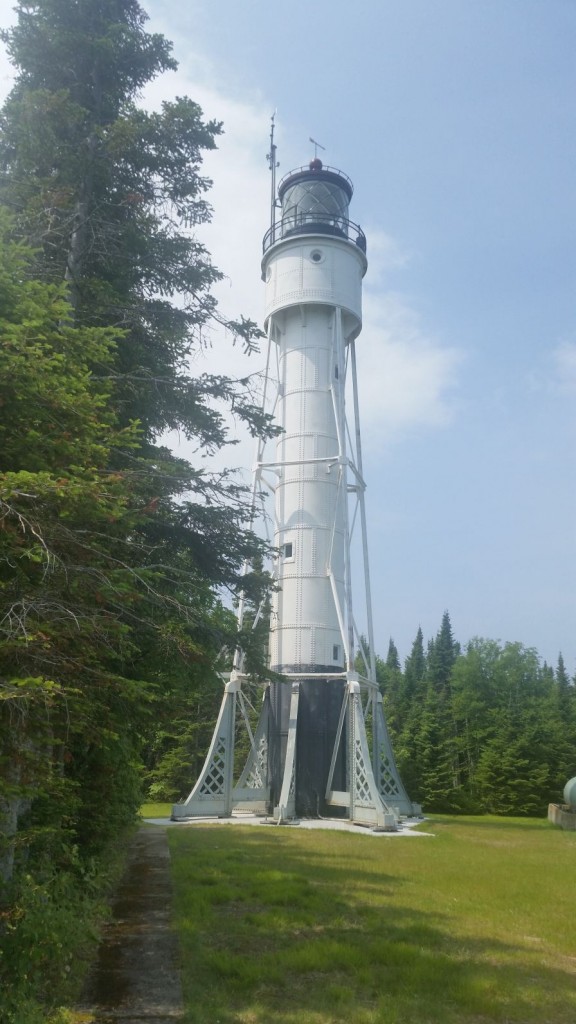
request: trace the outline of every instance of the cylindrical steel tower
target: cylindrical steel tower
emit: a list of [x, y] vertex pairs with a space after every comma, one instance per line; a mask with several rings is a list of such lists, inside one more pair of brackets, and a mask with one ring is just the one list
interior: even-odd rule
[[[270, 637], [271, 670], [300, 681], [296, 788], [296, 807], [299, 814], [326, 813], [325, 790], [345, 686], [345, 670], [352, 670], [353, 644], [347, 613], [347, 480], [344, 390], [347, 366], [347, 345], [361, 330], [361, 282], [367, 266], [364, 235], [347, 217], [353, 187], [348, 177], [315, 159], [309, 166], [290, 173], [280, 183], [281, 218], [265, 236], [262, 275], [266, 283], [266, 329], [277, 350], [278, 394], [277, 421], [282, 428], [276, 447], [275, 544], [280, 552], [277, 571], [278, 589], [273, 598]], [[279, 737], [288, 736], [289, 697], [285, 684], [274, 684], [271, 700]], [[275, 796], [279, 798], [280, 779], [276, 770], [271, 780]], [[283, 765], [285, 744], [281, 741], [275, 764]], [[338, 767], [341, 776], [346, 760], [340, 756]]]
[[[349, 177], [315, 159], [309, 165], [289, 173], [279, 184], [280, 219], [274, 217], [263, 243], [262, 276], [266, 284], [266, 329], [269, 343], [268, 382], [274, 392], [273, 413], [281, 430], [270, 458], [260, 446], [255, 469], [255, 493], [263, 481], [274, 491], [275, 588], [270, 623], [270, 676], [259, 726], [252, 736], [242, 694], [242, 657], [238, 652], [203, 773], [185, 804], [174, 807], [175, 818], [207, 813], [230, 814], [235, 807], [272, 813], [281, 822], [298, 816], [335, 815], [382, 828], [394, 828], [400, 814], [416, 813], [404, 790], [395, 765], [376, 682], [367, 549], [354, 341], [361, 330], [361, 289], [367, 267], [365, 235], [348, 217], [353, 188]], [[351, 525], [359, 523], [362, 545], [367, 652], [360, 643], [352, 608]], [[238, 782], [232, 778], [237, 703], [250, 733], [251, 754]], [[347, 419], [345, 395], [347, 378], [351, 386], [353, 423]], [[274, 180], [275, 149], [271, 135], [271, 166]]]

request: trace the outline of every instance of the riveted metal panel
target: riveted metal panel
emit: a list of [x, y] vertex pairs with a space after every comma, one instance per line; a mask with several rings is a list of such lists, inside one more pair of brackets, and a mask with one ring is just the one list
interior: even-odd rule
[[[266, 284], [265, 317], [267, 322], [269, 316], [288, 307], [304, 303], [308, 305], [323, 304], [341, 307], [356, 318], [359, 331], [361, 323], [361, 302], [362, 278], [366, 265], [366, 258], [358, 247], [344, 240], [319, 235], [304, 239], [284, 240], [271, 248], [264, 258], [263, 265]], [[310, 259], [311, 252], [325, 253], [325, 261], [318, 265]]]
[[[278, 414], [285, 432], [277, 442], [279, 476], [276, 492], [276, 519], [275, 542], [280, 549], [288, 542], [292, 553], [289, 559], [280, 558], [278, 569], [278, 594], [272, 599], [275, 613], [271, 648], [272, 664], [331, 664], [334, 648], [342, 649], [339, 617], [334, 592], [335, 588], [340, 606], [344, 605], [343, 553], [344, 548], [346, 491], [340, 479], [338, 430], [334, 394], [334, 364], [335, 310], [324, 304], [310, 308], [299, 304], [286, 310], [282, 317], [282, 330], [278, 332], [280, 387]], [[315, 273], [318, 280], [333, 281], [334, 261], [331, 256]], [[295, 266], [296, 258], [293, 253], [286, 265]]]
[[[254, 485], [264, 482], [275, 489], [275, 540], [279, 553], [276, 564], [278, 588], [272, 599], [270, 635], [270, 668], [289, 677], [285, 683], [274, 679], [255, 738], [250, 733], [251, 755], [239, 784], [232, 790], [236, 694], [242, 707], [242, 654], [238, 650], [218, 725], [199, 783], [183, 807], [187, 814], [205, 814], [207, 798], [213, 813], [230, 813], [231, 806], [263, 807], [274, 813], [279, 822], [300, 814], [346, 813], [353, 820], [382, 827], [396, 820], [383, 800], [391, 798], [409, 814], [413, 808], [407, 797], [401, 805], [402, 788], [394, 762], [381, 707], [365, 719], [378, 694], [373, 657], [363, 682], [371, 695], [369, 704], [362, 704], [360, 677], [353, 671], [354, 651], [351, 574], [349, 560], [348, 485], [354, 480], [362, 534], [368, 639], [374, 649], [371, 618], [354, 341], [361, 327], [361, 281], [366, 268], [366, 239], [360, 228], [347, 219], [352, 186], [347, 176], [315, 159], [307, 166], [291, 173], [280, 183], [281, 219], [275, 218], [264, 239], [262, 269], [266, 285], [266, 322], [275, 365], [267, 384], [277, 381], [273, 416], [283, 432], [276, 441], [275, 458], [257, 456]], [[344, 402], [346, 364], [350, 364], [354, 417], [351, 431], [347, 429]], [[369, 734], [373, 742], [372, 761], [367, 742]], [[273, 126], [270, 159], [274, 168]]]

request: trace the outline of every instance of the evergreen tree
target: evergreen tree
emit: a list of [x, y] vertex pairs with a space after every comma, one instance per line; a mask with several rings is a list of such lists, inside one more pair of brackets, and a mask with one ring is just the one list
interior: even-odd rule
[[422, 629], [419, 627], [410, 654], [406, 660], [405, 667], [395, 705], [393, 709], [386, 710], [395, 727], [394, 734], [395, 755], [400, 773], [407, 790], [416, 801], [422, 798], [422, 766], [420, 760], [421, 749], [418, 740], [421, 729], [421, 721], [426, 693], [426, 659]]
[[493, 735], [494, 719], [492, 712], [498, 705], [500, 698], [497, 677], [497, 667], [501, 654], [501, 648], [497, 642], [476, 638], [467, 644], [465, 652], [456, 662], [451, 676], [451, 703], [455, 734], [457, 738], [458, 759], [461, 783], [472, 802], [480, 800], [476, 788], [476, 771], [482, 751]]
[[[102, 841], [132, 817], [137, 799], [137, 737], [146, 700], [146, 684], [127, 683], [121, 672], [132, 655], [131, 621], [157, 602], [145, 551], [127, 538], [142, 518], [125, 477], [110, 469], [114, 451], [138, 445], [137, 430], [118, 427], [109, 399], [114, 386], [112, 376], [95, 378], [88, 368], [93, 361], [104, 367], [112, 364], [115, 335], [110, 329], [73, 327], [63, 288], [25, 279], [31, 257], [22, 246], [0, 238], [0, 389], [2, 465], [0, 475], [0, 753], [0, 808], [8, 825], [3, 860], [4, 876], [11, 875], [15, 852], [34, 835], [42, 839], [42, 849], [60, 850], [67, 834], [76, 839], [84, 794], [78, 786], [85, 758], [108, 760], [105, 773], [94, 768], [91, 784], [97, 788], [89, 817]], [[117, 770], [115, 794], [106, 785]], [[28, 828], [22, 832], [19, 819], [28, 814]]]
[[422, 630], [419, 626], [410, 654], [406, 660], [398, 700], [397, 716], [400, 723], [400, 729], [402, 738], [401, 744], [406, 753], [408, 760], [415, 728], [426, 691], [426, 658]]
[[419, 626], [410, 654], [406, 660], [404, 671], [404, 696], [407, 701], [411, 701], [416, 694], [421, 689], [421, 685], [426, 676], [426, 657], [424, 649], [423, 633], [421, 627]]
[[[255, 431], [263, 424], [249, 396], [224, 376], [189, 376], [186, 360], [217, 312], [209, 287], [221, 276], [190, 229], [208, 219], [211, 211], [204, 197], [210, 182], [199, 174], [203, 150], [214, 149], [221, 125], [203, 121], [200, 107], [187, 97], [163, 104], [162, 112], [149, 114], [135, 105], [140, 89], [159, 73], [176, 67], [168, 41], [144, 31], [146, 16], [135, 0], [18, 0], [18, 24], [3, 35], [18, 77], [1, 115], [0, 164], [2, 168], [0, 199], [16, 212], [18, 234], [39, 249], [37, 274], [55, 281], [67, 280], [77, 322], [120, 326], [125, 331], [117, 352], [118, 402], [122, 422], [138, 418], [144, 439], [151, 441], [166, 429], [178, 429], [210, 451], [224, 443], [225, 433], [221, 415], [210, 403], [215, 398], [233, 402], [237, 416], [245, 416]], [[259, 333], [253, 324], [241, 319], [231, 326], [250, 349]]]
[[[211, 214], [205, 196], [210, 183], [200, 175], [202, 152], [213, 147], [221, 126], [204, 120], [198, 105], [182, 97], [151, 115], [135, 105], [140, 89], [159, 73], [175, 66], [168, 41], [145, 32], [146, 17], [136, 0], [17, 0], [17, 26], [2, 35], [16, 69], [16, 83], [0, 115], [0, 199], [15, 218], [3, 236], [10, 261], [22, 241], [35, 249], [5, 270], [5, 317], [13, 340], [7, 344], [6, 399], [0, 410], [7, 555], [1, 617], [8, 625], [0, 652], [2, 681], [10, 713], [3, 723], [3, 743], [13, 720], [21, 723], [16, 742], [23, 759], [33, 722], [34, 686], [53, 700], [44, 738], [31, 744], [45, 768], [28, 776], [29, 819], [46, 828], [41, 771], [54, 779], [51, 819], [68, 822], [71, 840], [90, 855], [130, 817], [136, 804], [139, 761], [154, 749], [153, 701], [178, 705], [184, 687], [191, 707], [195, 690], [208, 677], [219, 696], [220, 685], [206, 668], [223, 643], [235, 643], [235, 629], [219, 611], [218, 593], [242, 588], [256, 604], [268, 583], [261, 569], [242, 579], [242, 565], [264, 549], [251, 530], [244, 490], [227, 474], [211, 474], [171, 455], [158, 440], [166, 429], [177, 428], [208, 454], [227, 441], [220, 398], [255, 432], [271, 429], [243, 385], [223, 376], [189, 375], [188, 358], [218, 315], [209, 287], [220, 277], [192, 230]], [[243, 318], [229, 326], [250, 350], [259, 331]], [[22, 680], [35, 680], [32, 690], [13, 692]]]
[[416, 798], [428, 811], [446, 812], [460, 809], [458, 781], [454, 777], [454, 760], [453, 737], [449, 722], [449, 709], [446, 694], [438, 692], [432, 683], [428, 683], [426, 694], [417, 718], [414, 724], [413, 749], [412, 753], [413, 765], [411, 772], [414, 778]]
[[400, 662], [397, 648], [392, 638], [390, 638], [386, 662], [386, 667], [389, 671], [394, 672], [400, 671]]
[[[389, 687], [388, 714], [395, 727], [394, 744], [399, 771], [412, 797], [423, 803], [425, 810], [477, 813], [489, 812], [521, 815], [544, 814], [548, 803], [558, 799], [566, 779], [573, 774], [576, 737], [573, 688], [560, 656], [557, 674], [546, 664], [541, 665], [536, 652], [519, 644], [504, 644], [479, 638], [469, 641], [463, 654], [451, 633], [449, 618], [445, 614], [440, 631], [430, 644], [425, 658], [423, 632], [419, 629], [398, 688]], [[376, 659], [383, 677], [390, 671], [381, 659]], [[394, 651], [390, 652], [390, 664], [394, 662]]]
[[551, 715], [556, 724], [555, 728], [556, 736], [555, 748], [556, 752], [556, 768], [554, 780], [554, 793], [550, 797], [550, 802], [556, 802], [567, 780], [573, 776], [576, 770], [576, 689], [567, 672], [561, 652], [558, 658], [556, 673], [550, 686], [551, 700]]
[[478, 810], [520, 814], [543, 813], [554, 792], [565, 755], [567, 735], [553, 698], [554, 680], [546, 665], [541, 667], [536, 652], [519, 644], [499, 644], [493, 641], [475, 640], [468, 645], [465, 655], [458, 659], [452, 678], [453, 705], [459, 741], [463, 781]]
[[575, 708], [574, 691], [574, 687], [567, 673], [561, 652], [558, 657], [557, 667], [555, 677], [558, 706], [562, 716], [566, 722], [572, 722]]
[[444, 611], [441, 626], [429, 650], [428, 665], [428, 678], [439, 692], [449, 689], [452, 670], [460, 650], [459, 646], [454, 640], [448, 611]]
[[376, 677], [383, 696], [384, 708], [388, 726], [393, 738], [397, 736], [401, 727], [400, 712], [401, 714], [400, 699], [402, 687], [402, 675], [399, 656], [394, 640], [390, 638], [386, 661], [376, 656]]

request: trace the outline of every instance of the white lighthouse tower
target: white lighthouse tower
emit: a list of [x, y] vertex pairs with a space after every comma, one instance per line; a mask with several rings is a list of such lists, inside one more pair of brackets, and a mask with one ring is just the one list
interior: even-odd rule
[[[281, 217], [275, 217], [275, 149], [272, 130], [270, 156], [273, 196], [272, 224], [263, 241], [262, 276], [266, 286], [265, 324], [268, 340], [268, 399], [280, 431], [272, 454], [260, 445], [255, 467], [254, 494], [265, 484], [274, 493], [275, 590], [272, 597], [269, 654], [271, 680], [266, 687], [258, 728], [252, 733], [242, 684], [245, 679], [242, 654], [238, 651], [204, 769], [185, 803], [174, 806], [174, 819], [251, 810], [285, 823], [299, 817], [334, 816], [377, 828], [395, 829], [400, 816], [419, 813], [406, 794], [394, 762], [375, 671], [355, 351], [355, 341], [361, 330], [362, 280], [367, 268], [365, 235], [348, 217], [353, 185], [344, 172], [325, 166], [318, 158], [285, 176], [277, 188]], [[364, 577], [362, 626], [368, 645], [360, 641], [354, 613], [352, 553], [361, 551], [357, 576]], [[248, 730], [251, 752], [238, 780], [234, 779], [234, 738], [242, 721]], [[351, 401], [352, 417], [347, 416], [346, 391]]]

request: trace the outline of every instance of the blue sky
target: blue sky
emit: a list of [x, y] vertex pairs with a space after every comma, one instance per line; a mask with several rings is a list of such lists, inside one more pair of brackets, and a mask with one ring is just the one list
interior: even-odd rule
[[[260, 243], [269, 221], [269, 187], [266, 162], [270, 116], [276, 108], [280, 175], [312, 157], [311, 134], [326, 147], [325, 161], [349, 174], [356, 187], [350, 215], [367, 233], [369, 266], [364, 293], [365, 320], [358, 346], [376, 646], [385, 657], [390, 635], [405, 658], [420, 624], [427, 638], [436, 633], [445, 608], [461, 643], [474, 636], [522, 642], [553, 664], [561, 650], [571, 673], [576, 669], [576, 320], [574, 303], [576, 4], [571, 0], [362, 0], [292, 0], [290, 5], [258, 0], [144, 0], [151, 27], [173, 40], [180, 69], [147, 89], [147, 106], [186, 92], [199, 101], [207, 117], [224, 120], [225, 135], [206, 167], [213, 180], [214, 221], [202, 236], [226, 277], [217, 294], [224, 310], [262, 320], [263, 292], [259, 273]], [[258, 368], [216, 335], [209, 355], [198, 359], [198, 367], [244, 374]], [[227, 459], [249, 468], [253, 453], [243, 441]], [[4, 25], [12, 6], [0, 0]]]

